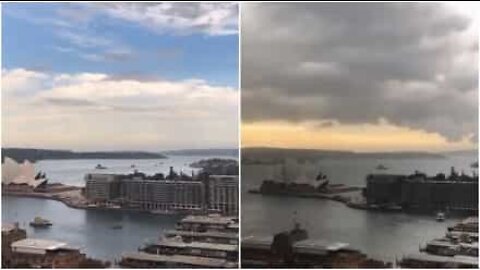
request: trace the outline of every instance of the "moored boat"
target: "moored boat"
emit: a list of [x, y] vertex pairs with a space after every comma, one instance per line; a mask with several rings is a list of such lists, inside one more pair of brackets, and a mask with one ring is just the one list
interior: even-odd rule
[[108, 168], [100, 164], [97, 164], [95, 168], [96, 169], [106, 169]]
[[440, 222], [445, 220], [445, 214], [442, 212], [438, 212], [436, 216], [436, 220]]
[[49, 227], [53, 225], [49, 220], [45, 219], [42, 218], [37, 216], [37, 218], [36, 216], [32, 222], [30, 222], [30, 226], [38, 228], [45, 228]]

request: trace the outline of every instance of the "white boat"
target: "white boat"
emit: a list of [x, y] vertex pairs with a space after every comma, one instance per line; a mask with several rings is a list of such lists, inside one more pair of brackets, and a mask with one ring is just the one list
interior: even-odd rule
[[100, 164], [96, 164], [98, 165], [94, 168], [97, 169], [106, 169], [108, 168]]
[[37, 218], [36, 216], [32, 222], [30, 222], [30, 226], [38, 228], [45, 228], [49, 227], [53, 225], [51, 221], [42, 218], [37, 216]]
[[438, 212], [436, 216], [436, 220], [440, 222], [445, 220], [445, 214], [442, 212]]

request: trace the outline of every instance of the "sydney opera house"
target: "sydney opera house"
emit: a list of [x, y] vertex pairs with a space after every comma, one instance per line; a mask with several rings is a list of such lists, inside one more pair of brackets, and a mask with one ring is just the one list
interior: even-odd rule
[[45, 175], [40, 172], [36, 173], [35, 169], [32, 163], [27, 160], [25, 160], [21, 165], [14, 160], [6, 156], [2, 165], [2, 186], [5, 186], [9, 188], [16, 188], [14, 187], [29, 189], [36, 189], [46, 184], [47, 182]]

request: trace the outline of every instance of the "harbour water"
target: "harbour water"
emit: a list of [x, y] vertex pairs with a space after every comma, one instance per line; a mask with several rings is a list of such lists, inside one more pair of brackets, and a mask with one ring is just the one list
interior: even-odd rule
[[[290, 229], [293, 225], [294, 220], [299, 221], [309, 232], [311, 238], [324, 239], [329, 241], [349, 243], [351, 247], [359, 249], [374, 258], [393, 262], [405, 255], [419, 250], [419, 245], [436, 238], [444, 236], [447, 227], [461, 220], [463, 216], [458, 216], [449, 215], [445, 222], [437, 222], [434, 215], [416, 215], [401, 213], [372, 212], [348, 208], [343, 204], [335, 201], [285, 197], [265, 196], [247, 193], [249, 189], [257, 188], [265, 178], [274, 178], [278, 169], [271, 165], [242, 165], [242, 212], [241, 221], [242, 237], [250, 235], [262, 236]], [[396, 173], [409, 174], [416, 170], [431, 174], [441, 172], [449, 174], [451, 166], [455, 166], [456, 170], [471, 174], [470, 164], [477, 160], [477, 156], [471, 155], [448, 156], [444, 159], [394, 159], [387, 160], [369, 159], [325, 159], [313, 164], [305, 165], [310, 172], [312, 166], [323, 172], [331, 179], [331, 183], [339, 183], [360, 186], [364, 185], [365, 176], [370, 173]], [[375, 171], [378, 164], [382, 164], [390, 169], [384, 171]]]
[[[2, 223], [8, 223], [19, 222], [22, 227], [26, 228], [29, 237], [57, 240], [67, 242], [72, 246], [79, 247], [90, 256], [101, 259], [106, 259], [111, 261], [118, 260], [123, 252], [136, 251], [143, 243], [157, 239], [164, 230], [172, 229], [181, 216], [177, 215], [162, 215], [125, 211], [113, 211], [93, 209], [86, 210], [69, 208], [62, 203], [57, 201], [29, 198], [2, 196]], [[182, 171], [189, 174], [195, 169], [189, 167], [190, 163], [203, 159], [215, 157], [213, 156], [171, 156], [167, 159], [149, 160], [50, 160], [40, 161], [35, 164], [36, 169], [45, 171], [51, 182], [57, 182], [72, 185], [84, 186], [84, 174], [91, 172], [103, 172], [128, 173], [136, 169], [147, 174], [151, 174], [159, 172], [168, 173], [169, 167], [173, 166], [177, 172]], [[36, 215], [51, 220], [54, 225], [47, 229], [35, 229], [27, 225]], [[108, 168], [104, 170], [95, 170], [94, 168], [98, 163]], [[226, 156], [214, 156], [219, 158], [237, 159], [237, 157]], [[117, 225], [122, 225], [120, 229], [114, 229]], [[135, 163], [135, 168], [130, 167]]]
[[[170, 156], [165, 159], [140, 159], [136, 160], [126, 159], [96, 159], [74, 160], [46, 160], [40, 161], [35, 164], [36, 169], [46, 172], [50, 182], [58, 182], [70, 185], [84, 186], [84, 177], [86, 173], [119, 173], [121, 174], [133, 172], [135, 169], [146, 174], [162, 173], [167, 174], [170, 166], [173, 166], [175, 171], [191, 175], [192, 171], [197, 171], [198, 169], [189, 167], [190, 163], [203, 159], [214, 158], [219, 156], [179, 156]], [[238, 159], [236, 156], [225, 156], [220, 158]], [[107, 168], [105, 169], [94, 169], [99, 164]]]

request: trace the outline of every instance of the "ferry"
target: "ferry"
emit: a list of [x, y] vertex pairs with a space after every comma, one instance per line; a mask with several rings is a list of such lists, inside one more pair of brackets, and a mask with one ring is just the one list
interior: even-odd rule
[[98, 165], [94, 168], [97, 169], [107, 169], [107, 167], [100, 165], [102, 164], [96, 164]]
[[436, 220], [440, 222], [444, 221], [445, 219], [445, 214], [442, 212], [438, 212], [436, 216]]
[[37, 216], [37, 218], [36, 216], [32, 222], [30, 222], [30, 226], [37, 228], [47, 228], [53, 225], [49, 220], [45, 219], [42, 218]]
[[114, 224], [116, 225], [112, 225], [111, 228], [111, 229], [118, 230], [123, 228], [123, 225], [119, 224]]
[[388, 170], [388, 167], [384, 166], [383, 164], [379, 164], [376, 168], [378, 170]]

